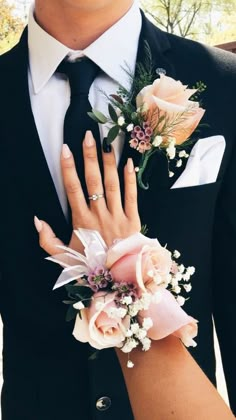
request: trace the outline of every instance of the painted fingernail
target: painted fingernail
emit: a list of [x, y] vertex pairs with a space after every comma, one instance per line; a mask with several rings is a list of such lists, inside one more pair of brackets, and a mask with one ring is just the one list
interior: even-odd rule
[[41, 221], [39, 220], [37, 216], [34, 216], [34, 221], [35, 227], [39, 234], [42, 230], [43, 226], [43, 225]]
[[87, 147], [91, 147], [94, 146], [95, 142], [94, 138], [91, 131], [87, 131], [85, 135], [85, 144]]
[[127, 169], [129, 173], [133, 173], [134, 171], [134, 167], [133, 160], [130, 158], [128, 158], [127, 163]]
[[107, 143], [107, 139], [106, 136], [103, 140], [102, 149], [103, 147], [103, 152], [106, 153], [110, 153], [112, 149], [111, 145]]
[[67, 159], [71, 157], [71, 152], [67, 144], [63, 144], [62, 151], [62, 155], [64, 159]]

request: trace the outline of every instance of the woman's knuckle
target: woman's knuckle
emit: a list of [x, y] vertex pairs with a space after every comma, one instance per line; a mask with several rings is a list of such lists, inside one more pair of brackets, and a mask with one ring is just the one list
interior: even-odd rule
[[136, 182], [136, 177], [134, 176], [130, 176], [128, 179], [128, 184], [131, 185], [135, 185], [137, 181]]
[[90, 152], [86, 152], [85, 158], [89, 160], [94, 163], [95, 162], [97, 161], [97, 155], [95, 151], [88, 151]]
[[107, 192], [117, 192], [118, 190], [118, 183], [113, 180], [108, 180], [110, 181], [106, 181], [105, 185], [106, 191]]
[[62, 163], [62, 167], [63, 165], [64, 169], [70, 169], [74, 168], [75, 164], [74, 166], [74, 162], [73, 159], [67, 159], [66, 161], [65, 159]]
[[73, 181], [65, 183], [65, 187], [68, 194], [74, 194], [79, 192], [79, 183], [76, 181]]
[[125, 197], [125, 201], [129, 204], [136, 204], [137, 202], [137, 195], [135, 193], [131, 193], [129, 194]]
[[100, 180], [97, 176], [91, 175], [90, 174], [87, 178], [87, 186], [90, 187], [98, 187], [100, 184]]
[[40, 247], [46, 250], [49, 244], [49, 240], [45, 238], [41, 238], [43, 237], [39, 238], [39, 243]]

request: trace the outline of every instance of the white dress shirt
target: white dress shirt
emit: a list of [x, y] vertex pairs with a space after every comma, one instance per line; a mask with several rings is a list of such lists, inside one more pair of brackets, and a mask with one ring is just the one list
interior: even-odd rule
[[[138, 5], [135, 1], [128, 12], [115, 24], [83, 51], [74, 51], [62, 44], [42, 29], [35, 20], [32, 7], [29, 15], [28, 32], [29, 62], [29, 87], [32, 109], [37, 129], [45, 156], [64, 214], [67, 215], [67, 200], [63, 184], [60, 163], [60, 157], [63, 140], [63, 129], [64, 117], [70, 101], [70, 89], [68, 81], [55, 72], [60, 62], [67, 56], [71, 61], [81, 56], [86, 56], [96, 63], [103, 71], [95, 80], [90, 89], [89, 98], [92, 107], [107, 115], [108, 103], [103, 91], [107, 95], [116, 93], [120, 84], [130, 89], [130, 80], [125, 69], [129, 69], [130, 73], [134, 73], [141, 27], [141, 15]], [[117, 138], [113, 144], [118, 163], [123, 145], [122, 138]], [[101, 140], [107, 135], [108, 127], [104, 125], [100, 125]]]

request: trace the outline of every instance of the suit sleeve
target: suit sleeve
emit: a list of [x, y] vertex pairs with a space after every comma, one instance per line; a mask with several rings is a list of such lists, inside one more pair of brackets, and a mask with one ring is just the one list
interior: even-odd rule
[[213, 241], [213, 276], [212, 280], [213, 290], [213, 313], [220, 346], [231, 408], [236, 415], [236, 147], [232, 154], [231, 160], [225, 175], [216, 208]]

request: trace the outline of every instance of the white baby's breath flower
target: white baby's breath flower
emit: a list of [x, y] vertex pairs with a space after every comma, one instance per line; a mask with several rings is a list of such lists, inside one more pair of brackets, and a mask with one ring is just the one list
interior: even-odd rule
[[173, 290], [175, 291], [173, 292], [177, 294], [181, 293], [181, 287], [179, 286], [175, 286]]
[[129, 338], [133, 336], [133, 331], [132, 333], [131, 329], [128, 329], [126, 332], [126, 337]]
[[151, 318], [149, 317], [145, 318], [144, 317], [142, 325], [145, 330], [149, 330], [153, 325], [153, 322]]
[[131, 317], [135, 317], [138, 313], [139, 309], [136, 309], [138, 308], [134, 305], [130, 306], [129, 307], [129, 314]]
[[139, 324], [137, 323], [132, 323], [130, 328], [133, 334], [137, 334], [140, 328]]
[[182, 280], [182, 275], [183, 277], [182, 273], [178, 272], [177, 272], [174, 277], [178, 282]]
[[186, 292], [189, 293], [192, 289], [192, 285], [191, 284], [187, 284], [183, 286]]
[[73, 303], [73, 307], [77, 310], [81, 310], [85, 308], [84, 303], [83, 305], [82, 301], [80, 301], [78, 302], [74, 304]]
[[152, 143], [153, 146], [155, 147], [159, 147], [163, 140], [163, 137], [158, 135], [154, 138], [154, 139]]
[[127, 365], [128, 368], [133, 368], [134, 367], [134, 363], [130, 360], [128, 360]]
[[148, 351], [150, 349], [151, 345], [151, 340], [147, 337], [146, 337], [142, 340], [141, 341], [143, 347], [142, 348], [143, 351]]
[[170, 171], [169, 172], [169, 178], [172, 178], [174, 176], [174, 172]]
[[178, 269], [179, 273], [184, 273], [185, 269], [185, 266], [182, 264], [178, 266]]
[[130, 305], [133, 301], [131, 296], [125, 296], [121, 301], [121, 303], [126, 305]]
[[127, 131], [128, 132], [132, 132], [134, 128], [134, 123], [133, 125], [132, 123], [128, 125], [126, 129]]
[[185, 275], [184, 273], [182, 277], [184, 281], [189, 281], [191, 276], [190, 275], [190, 274], [186, 272]]
[[139, 302], [140, 302], [140, 309], [138, 310], [143, 310], [141, 309], [147, 310], [149, 307], [152, 299], [152, 295], [148, 293], [143, 293], [141, 298]]
[[179, 158], [187, 158], [190, 156], [185, 152], [187, 151], [183, 150], [179, 152]]
[[144, 329], [142, 329], [140, 328], [136, 335], [136, 336], [139, 340], [143, 340], [146, 336], [147, 335], [147, 331]]
[[176, 277], [173, 277], [171, 283], [172, 287], [178, 286], [179, 281], [178, 281]]
[[127, 339], [126, 343], [124, 345], [121, 349], [124, 353], [130, 353], [133, 349], [137, 347], [139, 343], [138, 342], [137, 340], [130, 338], [132, 339]]
[[187, 272], [190, 276], [194, 274], [195, 272], [195, 267], [191, 266], [193, 267], [188, 267], [187, 270]]
[[176, 164], [176, 167], [180, 168], [181, 167], [183, 163], [182, 159], [179, 159]]
[[166, 280], [165, 281], [167, 284], [171, 282], [172, 280], [172, 274], [169, 273], [166, 277]]
[[123, 116], [121, 116], [119, 117], [117, 122], [119, 126], [123, 126], [125, 124], [125, 120]]
[[182, 296], [178, 296], [176, 299], [179, 305], [182, 306], [185, 304], [186, 299]]
[[168, 155], [170, 160], [173, 160], [175, 158], [176, 154], [176, 149], [174, 145], [170, 145], [166, 150], [167, 151], [167, 155]]
[[177, 250], [176, 249], [173, 253], [174, 258], [178, 259], [181, 255], [181, 253]]
[[127, 313], [127, 309], [123, 308], [121, 308], [111, 307], [106, 310], [106, 312], [109, 317], [110, 318], [114, 318], [118, 317], [119, 318], [123, 318], [125, 317]]

